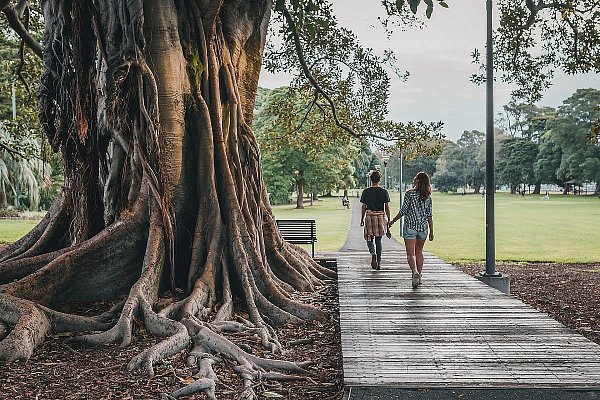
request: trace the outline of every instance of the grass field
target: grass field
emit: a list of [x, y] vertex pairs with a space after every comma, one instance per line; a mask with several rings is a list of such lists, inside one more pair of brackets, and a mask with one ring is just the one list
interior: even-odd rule
[[[311, 207], [307, 204], [303, 210], [296, 210], [294, 205], [277, 206], [273, 207], [273, 211], [278, 219], [315, 219], [317, 226], [317, 242], [315, 245], [315, 251], [320, 252], [330, 252], [339, 250], [345, 242], [350, 225], [352, 211], [342, 207], [341, 198], [333, 197], [328, 198], [322, 198]], [[302, 245], [303, 248], [310, 249], [310, 245]]]
[[[593, 197], [552, 195], [548, 201], [542, 201], [540, 195], [527, 195], [525, 199], [519, 196], [506, 193], [499, 193], [495, 196], [496, 252], [496, 260], [503, 261], [593, 262], [600, 262], [600, 228], [600, 199]], [[434, 193], [433, 198], [435, 240], [426, 244], [427, 250], [448, 261], [477, 260], [485, 260], [485, 199], [480, 195], [462, 195]], [[392, 194], [392, 212], [397, 212], [399, 199], [397, 193]]]
[[40, 220], [20, 219], [0, 219], [0, 245], [2, 245], [16, 241], [32, 229]]
[[[550, 200], [542, 201], [540, 195], [529, 195], [524, 198], [499, 192], [496, 196], [496, 259], [500, 261], [594, 262], [600, 262], [600, 200], [593, 197], [551, 195]], [[433, 198], [435, 230], [436, 236], [435, 241], [426, 243], [426, 249], [448, 261], [484, 260], [485, 256], [485, 215], [484, 198], [479, 195], [459, 195], [434, 193]], [[317, 237], [316, 251], [329, 252], [338, 250], [344, 244], [350, 224], [351, 211], [342, 208], [340, 198], [323, 198], [312, 207], [308, 206], [303, 210], [295, 210], [293, 205], [273, 207], [277, 218], [317, 219]], [[30, 230], [38, 222], [33, 220], [0, 220], [0, 244], [13, 242]], [[391, 194], [392, 216], [399, 210], [398, 192]], [[398, 237], [398, 223], [393, 228], [393, 234]]]

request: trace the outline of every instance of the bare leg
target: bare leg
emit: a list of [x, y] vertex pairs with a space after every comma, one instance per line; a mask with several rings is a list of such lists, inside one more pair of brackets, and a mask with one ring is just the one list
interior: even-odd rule
[[415, 253], [417, 270], [420, 274], [422, 271], [424, 262], [423, 249], [425, 244], [425, 240], [416, 239], [415, 249]]
[[417, 240], [415, 239], [405, 239], [405, 244], [407, 255], [407, 260], [410, 267], [413, 273], [417, 271], [417, 264], [415, 254], [415, 248]]

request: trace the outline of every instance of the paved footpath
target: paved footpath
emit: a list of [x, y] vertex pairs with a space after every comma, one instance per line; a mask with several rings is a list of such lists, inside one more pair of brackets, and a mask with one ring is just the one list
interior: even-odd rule
[[[600, 347], [572, 330], [527, 305], [484, 284], [430, 254], [426, 254], [422, 285], [415, 289], [411, 287], [410, 274], [403, 245], [394, 240], [383, 239], [384, 252], [381, 271], [372, 270], [360, 226], [360, 203], [355, 200], [350, 232], [346, 243], [340, 252], [328, 254], [337, 257], [342, 345], [345, 385], [350, 399], [493, 399], [600, 399]], [[443, 388], [471, 388], [476, 390], [465, 394]], [[503, 392], [501, 388], [520, 388], [521, 392]], [[481, 388], [497, 388], [496, 392]], [[578, 389], [566, 392], [558, 389]], [[477, 397], [478, 392], [486, 393]]]

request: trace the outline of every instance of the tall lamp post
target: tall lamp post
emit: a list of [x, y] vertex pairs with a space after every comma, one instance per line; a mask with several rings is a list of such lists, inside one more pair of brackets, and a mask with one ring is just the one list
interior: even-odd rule
[[[399, 211], [402, 207], [403, 195], [403, 154], [402, 149], [400, 149], [399, 160]], [[400, 218], [399, 223], [399, 233], [400, 237], [402, 237], [403, 231], [403, 218]]]
[[12, 85], [11, 95], [12, 105], [13, 120], [16, 120], [17, 115], [16, 102], [16, 92], [14, 82]]
[[381, 156], [384, 166], [384, 189], [388, 190], [388, 186], [387, 181], [388, 183], [387, 176], [387, 163], [390, 157], [389, 156], [386, 151], [382, 151], [382, 158]]
[[495, 268], [495, 236], [494, 213], [495, 177], [494, 159], [495, 155], [494, 146], [493, 95], [493, 85], [494, 73], [492, 31], [492, 0], [486, 0], [487, 22], [486, 74], [486, 178], [486, 263], [486, 271], [480, 274], [485, 277], [497, 277], [502, 275]]

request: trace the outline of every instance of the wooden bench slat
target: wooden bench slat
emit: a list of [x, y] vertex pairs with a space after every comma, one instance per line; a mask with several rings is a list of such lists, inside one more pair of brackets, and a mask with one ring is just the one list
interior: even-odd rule
[[312, 256], [314, 259], [314, 244], [317, 240], [316, 233], [316, 221], [313, 219], [277, 219], [276, 221], [279, 231], [283, 238], [285, 240], [290, 243], [297, 244], [312, 244]]

